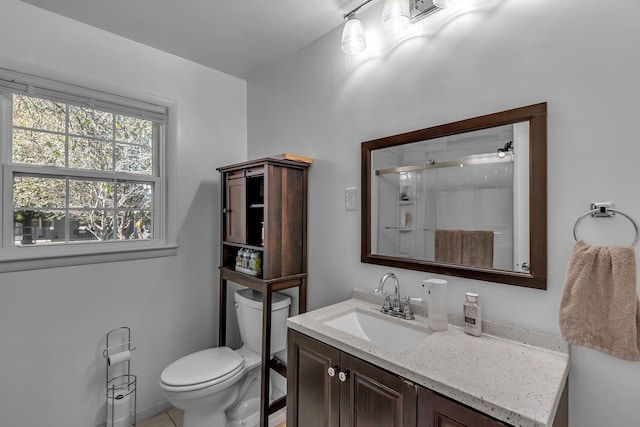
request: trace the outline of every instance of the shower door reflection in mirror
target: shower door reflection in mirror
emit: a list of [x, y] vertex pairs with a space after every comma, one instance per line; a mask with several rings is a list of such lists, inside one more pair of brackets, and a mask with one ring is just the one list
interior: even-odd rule
[[361, 144], [362, 217], [361, 222], [361, 262], [415, 270], [540, 289], [546, 289], [547, 257], [547, 215], [546, 186], [547, 104], [539, 103], [367, 141]]
[[372, 254], [508, 271], [524, 271], [529, 261], [529, 121], [500, 126], [380, 149], [372, 150], [372, 225], [371, 232]]

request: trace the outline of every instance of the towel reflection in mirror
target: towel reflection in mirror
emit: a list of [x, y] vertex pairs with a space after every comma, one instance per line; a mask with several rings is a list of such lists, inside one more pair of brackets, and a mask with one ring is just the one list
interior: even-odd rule
[[493, 268], [494, 240], [494, 232], [485, 230], [465, 230], [459, 229], [451, 230], [437, 229], [435, 232], [435, 261], [480, 267]]

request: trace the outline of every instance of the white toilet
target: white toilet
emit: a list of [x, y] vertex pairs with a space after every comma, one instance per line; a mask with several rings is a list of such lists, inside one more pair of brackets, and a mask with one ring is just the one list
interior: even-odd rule
[[[262, 328], [262, 293], [248, 289], [242, 289], [234, 293], [236, 312], [243, 346], [235, 351], [227, 347], [220, 347], [207, 349], [185, 356], [166, 367], [160, 376], [160, 384], [167, 399], [172, 405], [184, 411], [183, 427], [227, 427], [244, 426], [251, 427], [259, 425]], [[286, 349], [286, 320], [289, 315], [290, 297], [273, 292], [272, 304], [271, 354]]]

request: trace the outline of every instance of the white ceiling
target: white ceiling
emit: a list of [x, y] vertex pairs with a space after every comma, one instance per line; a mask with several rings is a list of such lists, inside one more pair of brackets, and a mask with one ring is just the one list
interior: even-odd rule
[[362, 4], [363, 0], [34, 0], [22, 0], [27, 3], [179, 56], [234, 76], [245, 79], [266, 64], [289, 56], [342, 24], [343, 14]]

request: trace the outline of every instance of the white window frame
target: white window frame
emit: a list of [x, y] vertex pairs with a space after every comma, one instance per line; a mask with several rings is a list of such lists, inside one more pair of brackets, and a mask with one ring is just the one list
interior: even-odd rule
[[[0, 68], [0, 164], [2, 168], [0, 175], [0, 210], [2, 217], [0, 224], [0, 272], [16, 271], [137, 259], [171, 256], [177, 254], [177, 242], [175, 216], [175, 203], [170, 203], [175, 197], [175, 192], [169, 193], [169, 178], [175, 176], [177, 145], [174, 119], [176, 107], [174, 102], [151, 97], [118, 88], [108, 88], [108, 91], [87, 88], [41, 77]], [[58, 100], [65, 103], [75, 103], [118, 113], [149, 118], [158, 124], [158, 143], [153, 152], [153, 174], [130, 178], [154, 183], [154, 199], [153, 237], [149, 239], [100, 242], [75, 242], [24, 246], [14, 244], [13, 177], [15, 173], [38, 174], [53, 176], [101, 176], [100, 172], [93, 171], [89, 174], [76, 173], [71, 170], [52, 167], [11, 164], [12, 113], [12, 93], [20, 92], [32, 96]], [[103, 173], [105, 178], [114, 179], [114, 173]]]

